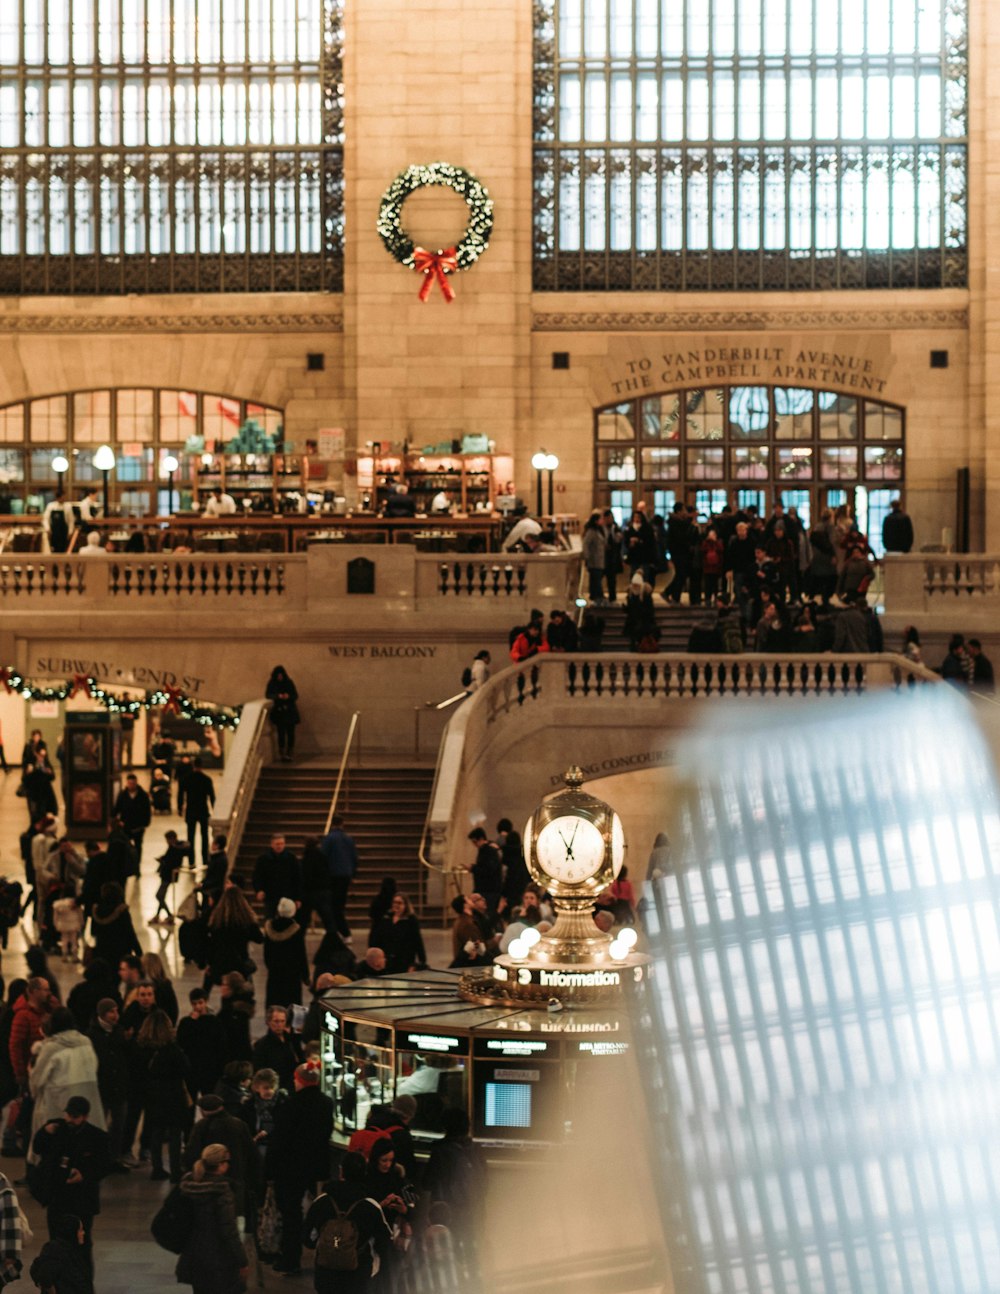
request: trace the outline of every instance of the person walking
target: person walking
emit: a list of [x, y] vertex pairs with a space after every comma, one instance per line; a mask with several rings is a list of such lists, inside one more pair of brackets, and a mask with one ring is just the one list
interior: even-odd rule
[[150, 825], [152, 817], [152, 805], [148, 792], [139, 785], [137, 775], [129, 772], [126, 777], [124, 787], [117, 797], [113, 809], [113, 814], [120, 822], [135, 852], [137, 873], [141, 868], [142, 849], [145, 831]]
[[309, 973], [303, 929], [295, 919], [296, 912], [295, 903], [289, 898], [283, 898], [278, 901], [276, 915], [265, 923], [263, 954], [268, 973], [264, 1006], [275, 1004], [283, 1006], [301, 1005], [302, 986], [309, 983]]
[[155, 894], [157, 905], [156, 911], [148, 924], [174, 924], [174, 916], [170, 911], [166, 900], [170, 889], [176, 882], [179, 871], [185, 859], [192, 857], [192, 847], [190, 843], [180, 841], [176, 830], [165, 831], [166, 850], [157, 860], [157, 869], [160, 883]]
[[101, 886], [99, 899], [91, 915], [91, 931], [94, 942], [95, 954], [110, 965], [117, 966], [122, 958], [132, 954], [140, 955], [142, 951], [121, 886], [113, 882], [107, 882]]
[[600, 514], [594, 511], [586, 522], [582, 537], [582, 557], [588, 573], [588, 595], [591, 604], [601, 604], [603, 600], [603, 585], [607, 552], [606, 538], [600, 524]]
[[[190, 1065], [185, 1054], [178, 1045], [168, 1016], [162, 1009], [154, 1008], [139, 1030], [136, 1043], [145, 1070], [144, 1101], [145, 1139], [149, 1146], [152, 1164], [151, 1181], [169, 1180], [180, 1182], [181, 1135], [186, 1126], [192, 1101], [187, 1085], [190, 1072]], [[169, 1152], [169, 1175], [163, 1165], [163, 1144], [166, 1140]]]
[[266, 1012], [267, 1031], [254, 1045], [251, 1058], [254, 1070], [271, 1069], [277, 1073], [280, 1086], [289, 1093], [293, 1089], [295, 1072], [303, 1059], [301, 1046], [297, 1036], [288, 1029], [288, 1013], [283, 1005], [271, 1005]]
[[120, 1024], [120, 1011], [118, 1002], [113, 997], [105, 997], [98, 1002], [94, 1021], [87, 1033], [97, 1059], [97, 1079], [101, 1106], [104, 1110], [105, 1126], [109, 1135], [109, 1155], [112, 1162], [111, 1172], [127, 1172], [128, 1168], [123, 1163], [129, 1091], [129, 1045]]
[[286, 838], [281, 831], [271, 835], [269, 847], [258, 856], [254, 868], [252, 883], [258, 901], [264, 905], [265, 918], [271, 918], [276, 914], [278, 902], [284, 897], [290, 898], [298, 905], [302, 896], [301, 872], [297, 856], [286, 844]]
[[276, 1202], [282, 1218], [282, 1241], [281, 1254], [273, 1270], [288, 1273], [300, 1271], [303, 1226], [302, 1201], [306, 1191], [315, 1193], [317, 1183], [328, 1180], [330, 1163], [329, 1140], [333, 1124], [333, 1101], [319, 1089], [320, 1076], [318, 1070], [300, 1064], [294, 1072], [295, 1093], [277, 1113], [271, 1164], [274, 1174]]
[[336, 814], [331, 820], [331, 829], [321, 843], [320, 848], [327, 861], [330, 881], [330, 896], [332, 920], [335, 929], [345, 939], [351, 939], [351, 931], [346, 918], [346, 906], [351, 883], [357, 873], [359, 862], [355, 840], [345, 831], [343, 815]]
[[263, 936], [252, 910], [238, 887], [229, 883], [211, 913], [208, 922], [208, 942], [206, 986], [221, 983], [224, 976], [231, 972], [236, 972], [245, 977], [251, 975], [256, 968], [255, 962], [252, 969], [248, 949], [250, 943], [263, 943]]
[[16, 1192], [6, 1175], [0, 1172], [0, 1285], [10, 1284], [19, 1279], [23, 1269], [22, 1256], [22, 1246], [25, 1238], [22, 1231], [22, 1213]]
[[108, 1133], [90, 1123], [91, 1102], [83, 1095], [73, 1095], [65, 1103], [65, 1117], [49, 1120], [39, 1128], [31, 1145], [39, 1161], [41, 1174], [48, 1185], [47, 1220], [50, 1239], [55, 1240], [58, 1234], [60, 1219], [68, 1213], [80, 1219], [84, 1230], [83, 1251], [91, 1272], [93, 1268], [93, 1220], [100, 1212], [100, 1183], [111, 1167]]
[[71, 1095], [85, 1097], [94, 1112], [94, 1125], [103, 1130], [105, 1123], [98, 1078], [98, 1059], [89, 1038], [78, 1030], [71, 1012], [66, 1007], [56, 1007], [45, 1027], [48, 1035], [39, 1048], [29, 1076], [29, 1088], [33, 1099], [32, 1134], [50, 1120], [61, 1116]]
[[30, 1279], [46, 1294], [94, 1294], [93, 1275], [86, 1246], [87, 1235], [83, 1220], [74, 1214], [62, 1214], [54, 1222], [50, 1237], [30, 1267]]
[[279, 758], [288, 763], [293, 757], [295, 742], [295, 729], [301, 720], [297, 704], [298, 698], [297, 688], [281, 664], [273, 669], [265, 690], [265, 697], [272, 702], [270, 718], [275, 728], [278, 740]]
[[22, 780], [29, 813], [29, 821], [36, 822], [48, 815], [56, 815], [58, 811], [58, 804], [54, 790], [55, 772], [48, 758], [48, 749], [44, 742], [39, 741], [33, 752], [31, 760], [24, 768]]
[[210, 812], [215, 803], [215, 787], [210, 777], [203, 770], [200, 755], [192, 761], [191, 770], [179, 785], [178, 802], [178, 814], [186, 821], [188, 842], [191, 847], [191, 861], [194, 865], [195, 853], [195, 837], [201, 838], [201, 862], [207, 866], [209, 855], [209, 826]]
[[[304, 1225], [304, 1244], [316, 1252], [314, 1271], [314, 1288], [318, 1294], [363, 1294], [372, 1289], [375, 1272], [388, 1263], [392, 1250], [392, 1232], [380, 1204], [369, 1198], [366, 1185], [367, 1163], [359, 1152], [347, 1152], [340, 1161], [338, 1178], [327, 1182], [308, 1210]], [[328, 1222], [347, 1216], [357, 1231], [357, 1267], [347, 1271], [332, 1266], [332, 1255], [324, 1241], [324, 1231]]]
[[227, 1112], [221, 1096], [210, 1093], [202, 1096], [197, 1103], [202, 1116], [195, 1124], [187, 1140], [184, 1155], [185, 1166], [191, 1170], [212, 1143], [222, 1145], [229, 1154], [231, 1161], [228, 1177], [231, 1185], [237, 1216], [246, 1219], [246, 1231], [252, 1235], [256, 1210], [255, 1202], [261, 1192], [262, 1183], [259, 1171], [259, 1161], [254, 1146], [253, 1138], [244, 1115], [242, 1100], [237, 1112]]
[[220, 1018], [209, 1009], [208, 993], [202, 988], [195, 987], [189, 993], [190, 1013], [178, 1022], [176, 1036], [177, 1043], [187, 1056], [190, 1068], [188, 1086], [193, 1098], [212, 1092], [221, 1075], [224, 1061], [224, 1038]]
[[234, 1196], [228, 1176], [231, 1160], [229, 1150], [221, 1143], [207, 1144], [180, 1184], [180, 1191], [191, 1206], [192, 1216], [189, 1234], [174, 1271], [178, 1282], [192, 1285], [193, 1294], [243, 1294], [248, 1268], [247, 1257], [238, 1227]]
[[389, 915], [378, 924], [372, 933], [372, 946], [381, 948], [386, 954], [388, 974], [403, 974], [426, 967], [426, 956], [419, 923], [408, 898], [398, 892], [393, 898]]
[[333, 925], [331, 880], [328, 862], [320, 846], [320, 839], [316, 836], [309, 836], [304, 840], [300, 871], [302, 886], [302, 904], [298, 912], [298, 921], [303, 930], [308, 932], [313, 914], [317, 915], [325, 932]]
[[895, 498], [890, 503], [890, 511], [883, 520], [882, 531], [883, 545], [886, 553], [910, 553], [914, 542], [914, 530], [911, 518], [903, 509], [901, 499]]

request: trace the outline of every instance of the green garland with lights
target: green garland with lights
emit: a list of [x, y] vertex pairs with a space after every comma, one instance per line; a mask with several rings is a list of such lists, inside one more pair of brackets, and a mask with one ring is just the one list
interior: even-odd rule
[[27, 700], [64, 701], [81, 692], [113, 714], [136, 714], [141, 710], [164, 709], [206, 727], [234, 730], [239, 725], [242, 707], [224, 708], [200, 705], [177, 689], [172, 688], [148, 690], [143, 697], [131, 698], [127, 703], [104, 688], [90, 676], [78, 675], [62, 684], [51, 686], [41, 686], [26, 679], [17, 669], [8, 666], [0, 669], [0, 682], [7, 693], [17, 693]]
[[[476, 177], [464, 169], [444, 162], [433, 162], [427, 165], [413, 165], [396, 177], [382, 196], [376, 228], [386, 249], [398, 263], [423, 273], [428, 277], [425, 286], [429, 292], [432, 271], [445, 291], [444, 274], [471, 268], [488, 247], [493, 225], [493, 202], [486, 189]], [[402, 225], [402, 208], [407, 198], [418, 189], [430, 185], [449, 187], [466, 202], [470, 212], [469, 222], [462, 237], [453, 248], [430, 253], [416, 246]], [[422, 290], [421, 300], [426, 300], [426, 293]], [[429, 266], [428, 259], [436, 263]]]

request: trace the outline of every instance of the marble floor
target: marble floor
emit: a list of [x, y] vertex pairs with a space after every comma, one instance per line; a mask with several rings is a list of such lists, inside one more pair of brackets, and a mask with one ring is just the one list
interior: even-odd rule
[[[102, 1187], [102, 1211], [95, 1223], [96, 1294], [153, 1294], [175, 1285], [174, 1256], [159, 1248], [149, 1235], [149, 1223], [170, 1185], [150, 1182], [148, 1167], [127, 1175], [108, 1177]], [[188, 990], [202, 981], [194, 967], [186, 970], [178, 952], [176, 927], [148, 926], [148, 921], [155, 909], [155, 860], [165, 847], [164, 832], [172, 827], [183, 832], [180, 820], [172, 816], [155, 817], [145, 839], [141, 874], [138, 885], [130, 883], [128, 896], [136, 929], [144, 948], [159, 953], [174, 981], [183, 1014]], [[0, 774], [0, 874], [24, 879], [17, 838], [27, 825], [26, 802], [15, 795], [19, 776], [16, 769], [7, 775]], [[25, 1275], [19, 1288], [31, 1288], [26, 1269], [47, 1237], [43, 1211], [24, 1187], [17, 1194], [36, 1236], [24, 1248]], [[34, 935], [27, 919], [11, 936], [1, 964], [4, 981], [25, 974], [24, 952]], [[312, 1289], [312, 1272], [286, 1278], [263, 1268], [256, 1288]], [[448, 936], [438, 929], [424, 934], [431, 965], [446, 965]], [[80, 977], [80, 969], [53, 957], [50, 966], [60, 983], [64, 999]], [[12, 1182], [24, 1176], [24, 1161], [0, 1158], [0, 1168]], [[181, 900], [193, 881], [182, 876], [174, 899]], [[257, 1037], [264, 1033], [263, 1011], [259, 1009], [252, 1036]], [[309, 936], [314, 947], [320, 935]]]

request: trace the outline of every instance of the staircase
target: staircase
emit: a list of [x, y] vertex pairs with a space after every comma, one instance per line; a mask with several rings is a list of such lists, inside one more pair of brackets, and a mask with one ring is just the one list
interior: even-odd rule
[[[664, 652], [685, 652], [691, 629], [702, 620], [714, 618], [714, 611], [712, 607], [682, 605], [678, 607], [666, 604], [658, 594], [654, 596], [657, 623], [660, 630], [660, 650]], [[602, 642], [602, 649], [607, 652], [629, 652], [629, 643], [624, 631], [625, 619], [625, 603], [621, 602], [608, 606], [594, 606], [594, 611], [606, 622]]]
[[[421, 889], [421, 868], [418, 853], [434, 777], [434, 768], [399, 766], [368, 766], [348, 771], [341, 789], [339, 809], [345, 820], [345, 828], [356, 842], [360, 865], [349, 895], [347, 914], [349, 924], [363, 935], [368, 930], [368, 909], [385, 876], [394, 876], [400, 889], [417, 906]], [[323, 835], [337, 774], [336, 766], [276, 764], [262, 769], [234, 868], [249, 880], [257, 857], [269, 845], [272, 834], [283, 832], [291, 849], [300, 855], [305, 837]]]

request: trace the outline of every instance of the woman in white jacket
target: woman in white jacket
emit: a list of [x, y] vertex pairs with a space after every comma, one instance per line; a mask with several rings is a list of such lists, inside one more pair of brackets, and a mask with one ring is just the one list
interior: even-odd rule
[[90, 1120], [93, 1125], [104, 1130], [105, 1122], [97, 1075], [98, 1066], [96, 1054], [90, 1040], [76, 1029], [74, 1018], [68, 1009], [61, 1007], [54, 1011], [47, 1025], [48, 1036], [40, 1044], [34, 1065], [29, 1072], [29, 1084], [34, 1103], [32, 1114], [32, 1143], [36, 1131], [47, 1122], [64, 1117], [67, 1102], [71, 1096], [83, 1096], [89, 1100], [91, 1108]]

